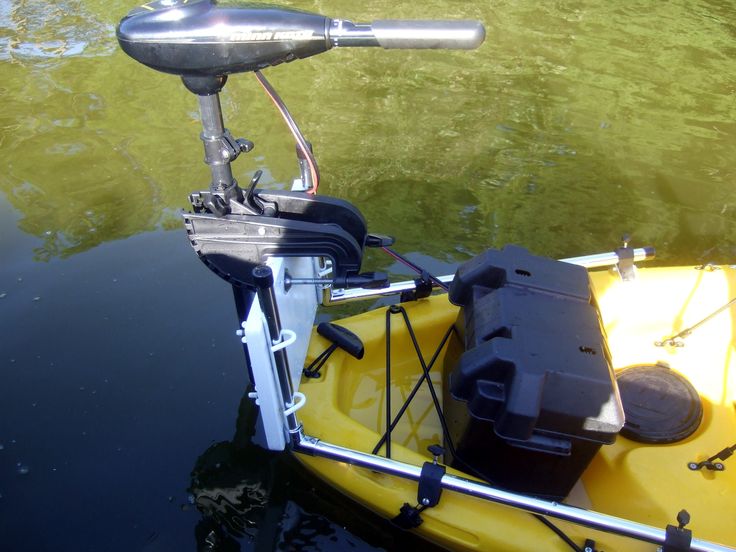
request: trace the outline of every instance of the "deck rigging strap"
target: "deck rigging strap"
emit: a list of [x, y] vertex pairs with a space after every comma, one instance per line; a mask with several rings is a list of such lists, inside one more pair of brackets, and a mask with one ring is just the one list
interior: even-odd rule
[[317, 356], [308, 366], [303, 369], [304, 376], [310, 378], [318, 378], [320, 375], [320, 370], [327, 361], [333, 352], [337, 349], [338, 345], [335, 343], [331, 343], [330, 346]]
[[[688, 468], [693, 471], [698, 471], [705, 468], [711, 471], [724, 471], [725, 469], [724, 461], [736, 453], [736, 443], [734, 445], [727, 447], [705, 460], [700, 462], [692, 462], [688, 463]], [[719, 459], [722, 462], [714, 462]]]
[[671, 336], [663, 338], [661, 341], [655, 341], [654, 345], [658, 347], [668, 346], [677, 347], [684, 347], [684, 338], [688, 337], [693, 331], [733, 305], [736, 301], [736, 296], [729, 301], [704, 318], [693, 325]]
[[326, 339], [331, 342], [330, 346], [316, 357], [309, 365], [303, 369], [304, 376], [310, 378], [319, 378], [321, 369], [336, 349], [340, 348], [355, 358], [359, 360], [363, 358], [364, 352], [364, 346], [360, 338], [347, 328], [328, 322], [322, 322], [317, 327], [317, 333]]

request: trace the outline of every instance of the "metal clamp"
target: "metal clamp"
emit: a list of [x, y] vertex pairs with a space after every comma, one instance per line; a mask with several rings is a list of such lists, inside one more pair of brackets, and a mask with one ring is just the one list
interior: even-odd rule
[[205, 162], [209, 165], [218, 165], [232, 162], [238, 157], [241, 152], [248, 152], [252, 150], [254, 146], [252, 142], [245, 139], [235, 139], [228, 129], [224, 129], [222, 134], [215, 136], [209, 136], [202, 132], [200, 138], [204, 142], [205, 154]]
[[670, 525], [666, 526], [666, 536], [664, 544], [662, 547], [662, 552], [687, 552], [692, 550], [692, 534], [691, 530], [685, 528], [690, 521], [690, 514], [685, 510], [681, 510], [677, 516], [678, 526]]
[[627, 282], [632, 281], [636, 279], [636, 268], [634, 264], [635, 254], [634, 249], [629, 246], [630, 236], [624, 235], [622, 238], [622, 247], [620, 247], [615, 250], [618, 260], [616, 267], [622, 281]]
[[424, 507], [432, 507], [438, 505], [442, 492], [442, 488], [441, 481], [446, 472], [445, 466], [438, 463], [438, 457], [444, 453], [444, 449], [438, 445], [431, 445], [429, 449], [434, 458], [433, 462], [425, 462], [422, 467], [421, 473], [418, 484], [418, 492], [417, 503]]

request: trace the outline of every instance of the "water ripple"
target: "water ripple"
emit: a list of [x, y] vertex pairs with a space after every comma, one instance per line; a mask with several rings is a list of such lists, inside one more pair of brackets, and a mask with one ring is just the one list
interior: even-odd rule
[[13, 60], [23, 62], [24, 60], [55, 59], [75, 56], [92, 57], [110, 55], [116, 48], [113, 25], [99, 20], [85, 9], [81, 1], [68, 0], [52, 4], [35, 0], [18, 1], [0, 0], [0, 61]]

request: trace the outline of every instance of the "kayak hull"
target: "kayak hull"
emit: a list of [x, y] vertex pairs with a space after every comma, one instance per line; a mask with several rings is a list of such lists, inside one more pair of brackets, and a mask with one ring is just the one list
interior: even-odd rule
[[[683, 508], [690, 513], [693, 537], [732, 546], [736, 544], [736, 529], [722, 521], [736, 518], [736, 467], [722, 471], [690, 470], [687, 463], [700, 462], [732, 444], [736, 435], [736, 368], [734, 358], [734, 312], [727, 308], [684, 338], [684, 346], [658, 346], [654, 343], [692, 326], [728, 302], [736, 293], [736, 276], [733, 269], [696, 270], [692, 267], [638, 269], [636, 281], [624, 282], [611, 270], [590, 273], [616, 371], [640, 364], [663, 364], [688, 379], [700, 393], [704, 414], [698, 429], [686, 439], [672, 444], [645, 444], [619, 436], [614, 444], [602, 446], [565, 502], [572, 505], [664, 529]], [[390, 402], [395, 416], [423, 372], [403, 317], [381, 308], [336, 322], [360, 336], [366, 348], [361, 361], [337, 350], [322, 369], [320, 378], [303, 378], [300, 389], [309, 400], [299, 413], [306, 435], [370, 454], [386, 428], [386, 320], [390, 319]], [[438, 505], [421, 512], [423, 522], [415, 531], [433, 542], [451, 549], [486, 550], [569, 550], [561, 538], [529, 513], [454, 492], [444, 492]], [[403, 504], [417, 504], [417, 483], [344, 463], [298, 454], [299, 461], [330, 485], [384, 517], [394, 518]], [[427, 384], [422, 385], [391, 435], [391, 458], [417, 466], [432, 458], [426, 447], [442, 442], [442, 431]], [[442, 294], [403, 305], [425, 362], [429, 361], [459, 312]], [[653, 545], [560, 521], [553, 522], [580, 547], [589, 538], [602, 550], [651, 550]], [[442, 398], [444, 347], [430, 371], [437, 397]], [[330, 344], [314, 332], [306, 361], [316, 358]], [[448, 473], [471, 479], [468, 475], [448, 467]], [[385, 456], [385, 445], [376, 452]]]

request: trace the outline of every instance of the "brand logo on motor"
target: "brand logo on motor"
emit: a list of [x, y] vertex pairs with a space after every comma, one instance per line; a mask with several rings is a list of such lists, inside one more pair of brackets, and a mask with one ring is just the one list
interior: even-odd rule
[[313, 31], [309, 30], [302, 30], [300, 31], [274, 31], [252, 32], [245, 32], [235, 33], [229, 36], [231, 41], [259, 41], [282, 40], [303, 40], [313, 38]]

